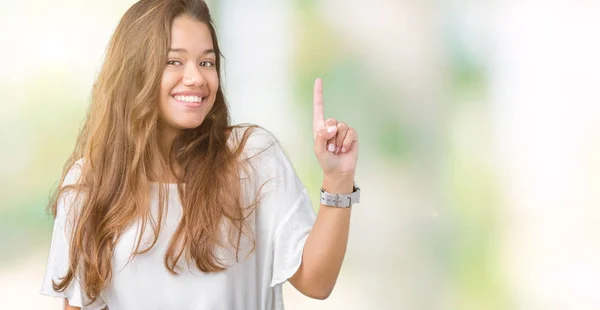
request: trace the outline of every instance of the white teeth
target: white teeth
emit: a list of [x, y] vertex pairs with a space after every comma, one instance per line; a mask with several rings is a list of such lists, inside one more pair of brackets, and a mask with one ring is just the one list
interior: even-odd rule
[[187, 96], [177, 95], [173, 97], [179, 101], [181, 101], [193, 103], [201, 103], [202, 101], [202, 97], [196, 96]]

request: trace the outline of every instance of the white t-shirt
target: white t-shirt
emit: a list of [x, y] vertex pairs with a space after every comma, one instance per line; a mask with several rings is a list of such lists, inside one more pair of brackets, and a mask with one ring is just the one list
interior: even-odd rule
[[[160, 310], [173, 309], [182, 310], [237, 309], [283, 309], [282, 284], [296, 272], [301, 263], [303, 247], [315, 221], [316, 217], [306, 190], [276, 138], [263, 128], [255, 128], [242, 153], [249, 158], [262, 150], [267, 149], [251, 159], [256, 175], [247, 179], [249, 184], [243, 184], [243, 188], [254, 188], [272, 178], [262, 190], [264, 197], [248, 221], [255, 233], [256, 249], [249, 255], [240, 255], [238, 264], [234, 258], [225, 261], [230, 266], [226, 271], [215, 273], [204, 273], [198, 270], [193, 263], [177, 265], [185, 267], [179, 270], [179, 275], [171, 275], [164, 265], [164, 258], [171, 236], [178, 224], [181, 214], [181, 207], [176, 184], [167, 184], [169, 194], [167, 212], [163, 219], [164, 223], [157, 242], [149, 252], [138, 255], [128, 262], [138, 236], [137, 223], [125, 231], [116, 246], [112, 260], [112, 280], [92, 305], [84, 306], [89, 301], [75, 278], [64, 292], [54, 292], [51, 283], [66, 275], [68, 269], [70, 225], [67, 216], [69, 208], [77, 205], [71, 192], [60, 197], [46, 271], [41, 291], [45, 295], [67, 298], [70, 304], [85, 309], [102, 309], [107, 306], [112, 310]], [[62, 185], [72, 184], [78, 181], [83, 161], [79, 160], [71, 169]], [[156, 213], [158, 202], [158, 185], [153, 183], [150, 194], [152, 211]], [[235, 128], [229, 140], [230, 145], [242, 134], [244, 129]], [[246, 201], [253, 201], [252, 190], [244, 190]], [[144, 234], [153, 234], [149, 224]], [[139, 248], [145, 249], [145, 242]]]

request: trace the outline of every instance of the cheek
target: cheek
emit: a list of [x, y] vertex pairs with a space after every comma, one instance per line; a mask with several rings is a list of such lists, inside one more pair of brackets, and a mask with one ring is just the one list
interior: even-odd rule
[[220, 82], [217, 74], [216, 73], [212, 76], [211, 77], [210, 88], [211, 93], [215, 95], [216, 97], [216, 92], [217, 92], [220, 86]]
[[218, 75], [216, 70], [212, 70], [209, 75], [208, 73], [205, 77], [205, 78], [207, 81], [211, 92], [216, 92], [219, 87], [219, 75]]
[[159, 116], [163, 116], [168, 113], [169, 107], [170, 92], [171, 92], [175, 84], [173, 81], [172, 77], [168, 76], [164, 76], [161, 80], [160, 88], [160, 92], [158, 100], [158, 108]]
[[160, 90], [160, 97], [166, 99], [169, 95], [171, 91], [175, 86], [177, 82], [179, 79], [178, 75], [173, 73], [168, 72], [164, 72], [163, 75], [161, 79]]

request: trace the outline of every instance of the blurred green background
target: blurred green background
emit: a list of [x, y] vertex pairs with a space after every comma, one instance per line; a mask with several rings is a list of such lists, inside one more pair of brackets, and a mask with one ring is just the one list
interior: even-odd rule
[[[594, 288], [600, 283], [600, 210], [600, 95], [594, 90], [600, 82], [600, 42], [595, 39], [600, 6], [590, 2], [547, 5], [539, 0], [524, 4], [500, 1], [289, 0], [269, 1], [215, 0], [209, 1], [226, 61], [223, 82], [235, 122], [255, 122], [279, 136], [316, 206], [321, 177], [311, 146], [312, 83], [316, 77], [323, 77], [326, 115], [351, 124], [360, 134], [361, 152], [356, 181], [362, 188], [361, 203], [354, 208], [348, 252], [336, 289], [327, 301], [312, 301], [285, 285], [286, 309], [598, 309], [600, 302]], [[0, 8], [0, 55], [3, 60], [0, 76], [0, 308], [61, 309], [61, 301], [39, 295], [53, 223], [45, 211], [50, 192], [57, 184], [65, 161], [71, 152], [88, 104], [92, 84], [101, 64], [105, 47], [120, 17], [135, 1], [2, 1]]]

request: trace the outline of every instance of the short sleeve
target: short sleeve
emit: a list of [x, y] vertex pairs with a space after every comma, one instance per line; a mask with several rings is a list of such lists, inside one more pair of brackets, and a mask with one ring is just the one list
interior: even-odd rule
[[[80, 307], [84, 310], [91, 310], [102, 309], [106, 307], [106, 303], [100, 297], [92, 305], [84, 306], [89, 301], [81, 287], [76, 276], [63, 292], [54, 291], [52, 281], [57, 282], [67, 274], [69, 263], [69, 236], [72, 226], [70, 221], [68, 221], [71, 208], [77, 205], [75, 192], [68, 191], [59, 197], [57, 207], [57, 212], [54, 224], [52, 237], [46, 270], [40, 293], [49, 296], [67, 298], [72, 306]], [[83, 161], [79, 159], [68, 172], [62, 185], [63, 186], [74, 184], [78, 181], [81, 174], [81, 169]]]
[[260, 231], [269, 235], [265, 237], [271, 245], [266, 256], [273, 260], [268, 266], [272, 266], [272, 274], [269, 280], [271, 288], [283, 283], [293, 276], [301, 264], [304, 245], [315, 222], [316, 218], [308, 192], [298, 176], [288, 157], [277, 139], [269, 132], [261, 128], [254, 130], [247, 143], [246, 149], [251, 156], [256, 156], [253, 165], [260, 183], [266, 185], [261, 189], [262, 199], [259, 207], [261, 220]]
[[290, 205], [290, 209], [285, 213], [275, 231], [274, 238], [273, 275], [271, 283], [271, 288], [278, 284], [283, 283], [293, 276], [301, 265], [304, 245], [315, 222], [316, 216], [306, 189], [302, 189], [300, 195], [294, 203]]

